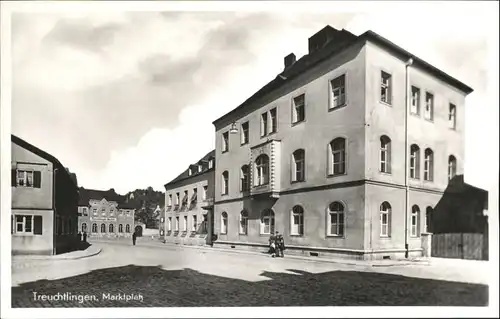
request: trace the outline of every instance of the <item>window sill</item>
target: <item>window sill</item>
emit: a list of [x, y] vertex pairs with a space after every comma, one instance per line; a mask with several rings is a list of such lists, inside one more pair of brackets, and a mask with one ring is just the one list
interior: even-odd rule
[[379, 103], [383, 105], [385, 105], [391, 107], [392, 107], [392, 102], [388, 101], [384, 101], [380, 100]]
[[305, 179], [301, 179], [303, 180], [299, 180], [291, 181], [291, 185], [292, 184], [302, 183], [306, 181]]
[[229, 150], [223, 150], [225, 151], [221, 151], [221, 154], [227, 153]]
[[420, 118], [421, 117], [420, 113], [414, 113], [410, 112], [410, 116], [412, 116], [416, 118]]
[[299, 121], [293, 122], [291, 123], [291, 127], [294, 127], [298, 125], [306, 122], [306, 120], [304, 119]]
[[345, 176], [348, 174], [346, 173], [339, 173], [337, 174], [328, 174], [327, 176], [328, 178], [332, 178], [341, 176]]
[[249, 234], [245, 233], [239, 233], [240, 236], [246, 236]]
[[390, 172], [385, 172], [379, 171], [379, 174], [388, 176], [392, 176], [392, 173]]
[[[36, 236], [35, 234], [31, 233], [14, 233], [11, 235], [21, 237], [32, 237]], [[57, 234], [56, 236], [58, 236]]]
[[253, 187], [256, 191], [257, 190], [265, 188], [269, 186], [269, 183], [264, 184], [258, 185], [257, 185]]
[[290, 234], [290, 237], [303, 238], [304, 238], [304, 235], [302, 234]]
[[227, 235], [227, 231], [226, 233], [221, 233], [223, 232], [219, 233], [219, 235]]
[[347, 102], [341, 105], [330, 107], [328, 108], [328, 112], [334, 111], [340, 109], [345, 108], [347, 106]]
[[249, 144], [248, 140], [247, 142], [241, 143], [240, 142], [240, 146], [244, 146]]
[[380, 239], [384, 240], [388, 240], [392, 238], [390, 236], [386, 236], [380, 235]]
[[330, 234], [326, 235], [327, 238], [331, 238], [334, 239], [332, 238], [339, 239], [345, 239], [345, 235], [335, 235]]
[[434, 120], [431, 118], [432, 119], [424, 118], [424, 120], [430, 123], [434, 123]]

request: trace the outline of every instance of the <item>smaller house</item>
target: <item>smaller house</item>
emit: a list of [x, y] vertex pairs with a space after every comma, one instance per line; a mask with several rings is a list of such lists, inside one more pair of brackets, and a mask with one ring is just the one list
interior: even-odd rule
[[77, 234], [78, 221], [77, 210], [78, 198], [79, 198], [76, 175], [72, 173], [54, 156], [12, 134], [11, 139], [12, 158], [11, 162], [12, 212], [12, 254], [30, 254], [53, 255], [73, 250], [77, 248], [79, 241]]

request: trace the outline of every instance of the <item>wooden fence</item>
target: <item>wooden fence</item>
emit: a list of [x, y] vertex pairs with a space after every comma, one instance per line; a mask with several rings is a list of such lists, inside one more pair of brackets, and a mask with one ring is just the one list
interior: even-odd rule
[[432, 251], [431, 253], [432, 257], [451, 258], [478, 260], [488, 260], [488, 237], [479, 233], [446, 233], [444, 234], [432, 234]]

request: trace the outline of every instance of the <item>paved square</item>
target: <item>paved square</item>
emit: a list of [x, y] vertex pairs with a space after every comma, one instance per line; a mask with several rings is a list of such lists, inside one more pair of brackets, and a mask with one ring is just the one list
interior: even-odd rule
[[[407, 270], [390, 267], [385, 269], [327, 263], [320, 263], [289, 259], [275, 259], [265, 256], [208, 251], [177, 247], [164, 247], [130, 246], [124, 243], [103, 244], [103, 252], [98, 256], [75, 260], [51, 262], [31, 267], [27, 265], [13, 265], [12, 307], [136, 307], [237, 306], [397, 306], [483, 306], [488, 304], [488, 289], [487, 285], [411, 277], [411, 269]], [[91, 300], [80, 302], [76, 300], [34, 300], [34, 291], [39, 295], [52, 296], [62, 294], [77, 296], [93, 296]], [[137, 300], [111, 300], [104, 297], [126, 298], [126, 295]], [[410, 276], [403, 276], [397, 272], [409, 272]]]

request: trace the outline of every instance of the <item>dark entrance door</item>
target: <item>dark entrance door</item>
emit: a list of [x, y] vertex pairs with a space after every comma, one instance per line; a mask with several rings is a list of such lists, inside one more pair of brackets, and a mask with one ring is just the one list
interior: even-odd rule
[[138, 226], [135, 227], [135, 232], [137, 237], [142, 237], [142, 233], [143, 231], [142, 227], [138, 225]]

